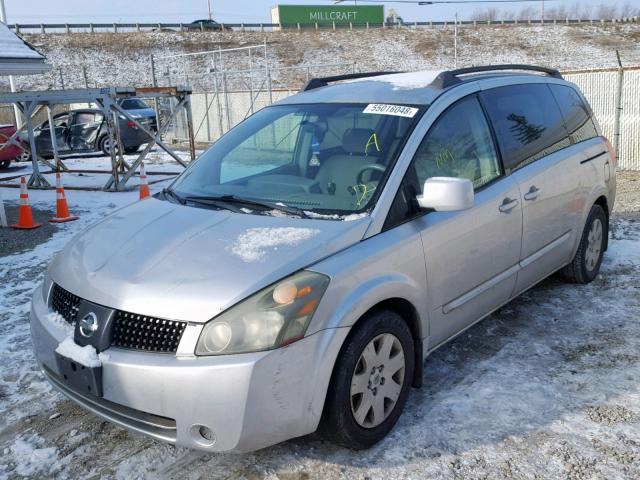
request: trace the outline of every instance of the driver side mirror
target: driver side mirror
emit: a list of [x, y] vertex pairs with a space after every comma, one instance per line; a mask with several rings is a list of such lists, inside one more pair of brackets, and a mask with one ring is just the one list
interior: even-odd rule
[[436, 211], [457, 211], [469, 209], [474, 205], [474, 191], [472, 182], [467, 179], [451, 177], [432, 177], [425, 181], [422, 195], [418, 195], [416, 199], [421, 209], [432, 209]]

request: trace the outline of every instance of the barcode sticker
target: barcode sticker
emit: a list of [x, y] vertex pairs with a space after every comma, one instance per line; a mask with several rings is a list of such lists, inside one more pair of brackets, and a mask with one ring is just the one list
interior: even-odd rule
[[418, 111], [418, 108], [410, 107], [401, 105], [385, 104], [370, 104], [364, 109], [363, 113], [386, 115], [402, 116], [403, 117], [413, 118]]

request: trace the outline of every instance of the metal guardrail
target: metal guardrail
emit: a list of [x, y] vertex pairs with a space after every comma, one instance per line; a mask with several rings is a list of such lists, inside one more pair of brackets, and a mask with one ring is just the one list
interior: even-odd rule
[[[50, 23], [12, 24], [8, 27], [16, 32], [32, 33], [34, 31], [41, 33], [57, 33], [61, 30], [65, 33], [106, 31], [114, 33], [136, 31], [161, 31], [166, 30], [189, 31], [212, 31], [223, 29], [258, 31], [296, 30], [341, 29], [396, 28], [421, 28], [451, 26], [456, 25], [456, 21], [432, 21], [392, 23], [373, 24], [367, 23], [331, 24], [285, 24], [263, 23], [220, 23], [220, 29], [215, 29], [203, 23], [199, 24], [185, 23]], [[514, 19], [506, 20], [489, 20], [485, 21], [467, 20], [458, 21], [457, 26], [488, 26], [511, 25], [551, 25], [574, 24], [602, 24], [635, 23], [640, 22], [640, 17], [628, 17], [626, 18], [602, 19], [562, 19], [546, 20], [534, 19], [518, 20]]]

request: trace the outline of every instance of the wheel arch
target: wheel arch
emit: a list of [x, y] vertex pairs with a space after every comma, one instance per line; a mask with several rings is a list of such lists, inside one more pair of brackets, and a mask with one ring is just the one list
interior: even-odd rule
[[[380, 301], [368, 308], [351, 326], [350, 331], [340, 347], [340, 353], [344, 349], [356, 328], [372, 314], [384, 310], [392, 311], [400, 316], [405, 322], [411, 331], [414, 347], [414, 375], [412, 379], [412, 386], [418, 388], [422, 386], [423, 361], [422, 332], [420, 318], [417, 310], [413, 303], [405, 298], [399, 297], [391, 297]], [[333, 369], [337, 368], [337, 360], [334, 364]]]

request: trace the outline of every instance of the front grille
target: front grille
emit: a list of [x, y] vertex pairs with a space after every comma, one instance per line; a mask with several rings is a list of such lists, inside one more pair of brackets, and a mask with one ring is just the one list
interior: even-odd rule
[[[111, 345], [115, 347], [152, 352], [167, 353], [175, 353], [187, 323], [185, 322], [168, 320], [116, 310], [113, 325]], [[57, 312], [69, 323], [74, 323], [77, 319], [79, 309], [82, 299], [54, 283], [51, 294], [51, 309]]]
[[51, 309], [58, 313], [69, 323], [74, 323], [77, 319], [77, 315], [81, 298], [69, 292], [58, 285], [54, 283], [51, 294]]
[[118, 347], [153, 352], [172, 353], [176, 352], [182, 335], [187, 324], [186, 322], [174, 321], [119, 311], [117, 310], [113, 328], [112, 345]]

